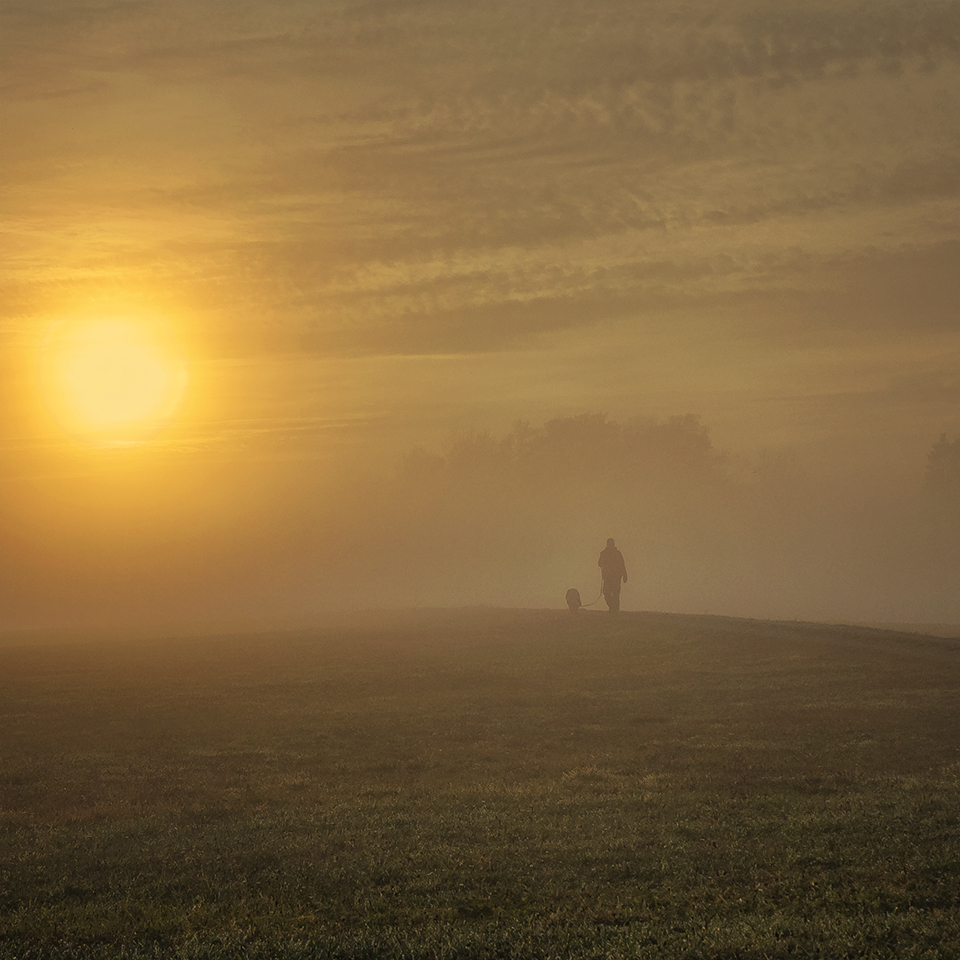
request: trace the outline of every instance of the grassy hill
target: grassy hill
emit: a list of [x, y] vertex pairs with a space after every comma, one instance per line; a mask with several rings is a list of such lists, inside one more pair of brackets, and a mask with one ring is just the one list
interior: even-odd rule
[[960, 640], [870, 628], [668, 615], [483, 610], [373, 615], [300, 632], [164, 639], [10, 637], [0, 641], [0, 956], [24, 958], [457, 957], [955, 957], [960, 945]]

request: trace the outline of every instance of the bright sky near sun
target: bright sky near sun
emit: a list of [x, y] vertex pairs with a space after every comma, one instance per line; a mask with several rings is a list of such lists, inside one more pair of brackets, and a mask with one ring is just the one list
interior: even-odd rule
[[[914, 483], [937, 436], [960, 432], [960, 0], [490, 0], [466, 5], [439, 0], [7, 0], [0, 11], [0, 52], [4, 70], [2, 167], [5, 268], [0, 283], [0, 436], [5, 504], [0, 535], [23, 562], [4, 594], [27, 622], [44, 604], [62, 611], [101, 609], [132, 554], [155, 558], [132, 578], [130, 609], [167, 603], [160, 570], [177, 566], [180, 530], [197, 565], [283, 552], [299, 504], [313, 504], [344, 461], [385, 465], [418, 444], [435, 449], [451, 430], [492, 430], [597, 411], [618, 419], [696, 414], [733, 458], [773, 451], [812, 469]], [[85, 550], [102, 559], [103, 576], [78, 599], [68, 585]], [[242, 516], [252, 533], [243, 550], [232, 539]], [[205, 608], [200, 587], [188, 602]]]
[[63, 425], [73, 433], [91, 439], [109, 440], [121, 437], [138, 437], [147, 431], [161, 427], [175, 412], [184, 383], [183, 361], [154, 340], [149, 330], [128, 319], [113, 320], [97, 319], [55, 328], [40, 349], [48, 366], [44, 392]]

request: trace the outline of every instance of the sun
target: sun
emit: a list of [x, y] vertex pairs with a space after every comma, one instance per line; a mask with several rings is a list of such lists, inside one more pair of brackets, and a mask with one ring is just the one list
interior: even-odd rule
[[185, 382], [184, 364], [163, 338], [147, 324], [123, 319], [85, 321], [59, 329], [49, 345], [49, 371], [51, 400], [60, 418], [72, 431], [103, 439], [126, 439], [150, 432], [168, 420], [179, 402]]

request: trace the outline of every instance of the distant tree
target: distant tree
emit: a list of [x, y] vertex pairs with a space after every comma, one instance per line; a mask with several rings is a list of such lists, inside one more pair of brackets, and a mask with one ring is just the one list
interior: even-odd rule
[[634, 418], [622, 424], [609, 420], [602, 413], [589, 413], [550, 420], [538, 429], [520, 422], [503, 442], [503, 449], [510, 451], [522, 476], [551, 481], [575, 480], [633, 485], [669, 478], [678, 483], [700, 483], [720, 477], [725, 458], [713, 448], [708, 430], [695, 415], [675, 416], [661, 422], [646, 418]]
[[936, 499], [960, 503], [960, 437], [953, 441], [949, 441], [946, 434], [942, 434], [928, 454], [926, 480], [927, 489]]
[[552, 509], [555, 515], [581, 514], [593, 502], [632, 509], [639, 503], [649, 508], [721, 486], [727, 479], [725, 456], [713, 447], [708, 428], [694, 415], [675, 416], [662, 421], [637, 417], [621, 424], [600, 413], [587, 413], [576, 416], [556, 418], [536, 427], [519, 420], [502, 439], [483, 431], [467, 431], [450, 436], [439, 455], [416, 449], [403, 458], [397, 477], [401, 489], [409, 490], [411, 503], [421, 499], [436, 508], [444, 497], [465, 506], [475, 504], [488, 518], [493, 510], [522, 509], [526, 514]]

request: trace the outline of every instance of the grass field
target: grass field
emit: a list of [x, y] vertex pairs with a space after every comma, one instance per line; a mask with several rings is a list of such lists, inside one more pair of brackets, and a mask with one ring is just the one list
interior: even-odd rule
[[952, 957], [960, 956], [960, 641], [862, 628], [646, 614], [568, 616], [553, 611], [459, 611], [398, 615], [300, 632], [157, 640], [7, 637], [0, 641], [0, 956], [23, 958], [181, 958]]

